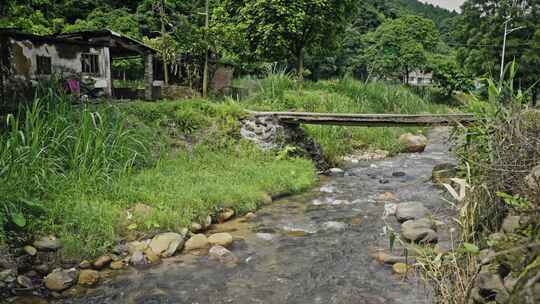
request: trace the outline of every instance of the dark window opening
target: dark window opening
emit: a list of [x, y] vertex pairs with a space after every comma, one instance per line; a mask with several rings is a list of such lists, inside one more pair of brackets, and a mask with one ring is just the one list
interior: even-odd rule
[[99, 55], [95, 54], [82, 54], [81, 59], [82, 67], [82, 71], [83, 73], [92, 74], [98, 74], [100, 73], [99, 64]]
[[38, 56], [36, 57], [37, 61], [37, 74], [40, 75], [48, 75], [52, 74], [52, 68], [51, 57], [45, 56]]

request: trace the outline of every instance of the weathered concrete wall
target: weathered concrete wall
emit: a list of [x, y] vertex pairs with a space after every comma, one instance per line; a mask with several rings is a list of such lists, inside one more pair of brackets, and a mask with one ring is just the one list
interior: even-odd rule
[[[108, 47], [94, 47], [76, 44], [60, 43], [33, 42], [28, 40], [16, 40], [11, 38], [9, 42], [11, 51], [10, 59], [12, 68], [10, 77], [17, 80], [27, 81], [35, 81], [49, 77], [49, 76], [37, 74], [37, 56], [46, 56], [51, 58], [51, 66], [53, 74], [61, 75], [66, 77], [75, 76], [80, 77], [84, 80], [91, 80], [95, 82], [95, 88], [103, 89], [106, 95], [110, 96], [112, 91], [112, 84], [110, 66], [110, 55]], [[90, 75], [82, 73], [81, 56], [85, 53], [95, 54], [99, 56], [99, 73]]]

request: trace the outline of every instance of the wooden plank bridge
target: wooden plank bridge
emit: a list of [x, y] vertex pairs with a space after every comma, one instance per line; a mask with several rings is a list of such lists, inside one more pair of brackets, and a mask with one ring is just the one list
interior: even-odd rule
[[280, 121], [287, 124], [308, 124], [325, 125], [348, 126], [381, 127], [414, 126], [439, 126], [462, 125], [467, 125], [475, 121], [475, 117], [471, 114], [466, 114], [462, 113], [456, 114], [345, 114], [323, 113], [295, 112], [250, 112], [250, 114], [256, 117], [275, 117]]

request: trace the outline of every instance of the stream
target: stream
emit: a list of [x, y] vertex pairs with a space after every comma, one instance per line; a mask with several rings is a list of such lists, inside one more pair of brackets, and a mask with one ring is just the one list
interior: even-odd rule
[[[449, 151], [448, 129], [436, 128], [429, 132], [430, 143], [425, 152], [420, 154], [402, 154], [385, 160], [352, 162], [345, 167], [345, 175], [323, 178], [318, 187], [306, 193], [281, 199], [260, 209], [255, 220], [247, 222], [240, 218], [215, 227], [210, 233], [227, 231], [236, 239], [231, 250], [240, 262], [233, 266], [209, 260], [203, 256], [181, 255], [166, 260], [158, 266], [144, 270], [133, 269], [117, 272], [94, 289], [77, 290], [77, 297], [59, 302], [69, 304], [127, 303], [140, 304], [183, 303], [196, 304], [219, 303], [296, 303], [300, 304], [331, 303], [401, 304], [432, 303], [431, 289], [421, 280], [411, 276], [403, 278], [393, 274], [390, 266], [380, 264], [369, 256], [370, 250], [389, 247], [389, 238], [384, 227], [388, 225], [399, 231], [399, 225], [393, 216], [384, 217], [386, 203], [379, 200], [381, 194], [391, 192], [399, 202], [420, 201], [440, 220], [449, 222], [449, 204], [443, 201], [442, 190], [431, 182], [431, 170], [436, 164], [456, 162]], [[443, 238], [439, 242], [449, 242]]]

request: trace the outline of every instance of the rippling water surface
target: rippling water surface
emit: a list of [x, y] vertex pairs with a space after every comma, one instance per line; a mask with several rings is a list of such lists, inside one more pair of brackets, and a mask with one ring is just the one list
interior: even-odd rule
[[106, 303], [199, 303], [297, 303], [301, 304], [328, 303], [406, 304], [431, 303], [429, 290], [421, 281], [409, 278], [405, 280], [393, 275], [389, 267], [378, 264], [367, 254], [372, 247], [388, 247], [388, 236], [384, 235], [383, 226], [388, 225], [398, 228], [394, 217], [384, 218], [385, 203], [376, 201], [378, 196], [386, 192], [391, 192], [401, 201], [421, 201], [435, 214], [441, 216], [447, 212], [440, 191], [430, 181], [433, 165], [454, 161], [447, 149], [445, 129], [435, 129], [430, 134], [430, 145], [423, 154], [406, 154], [380, 161], [364, 162], [348, 166], [344, 177], [333, 177], [323, 180], [320, 186], [310, 192], [280, 200], [258, 211], [256, 220], [248, 223], [237, 220], [216, 227], [220, 231], [229, 231], [236, 239], [232, 251], [241, 261], [235, 266], [229, 266], [210, 261], [205, 257], [182, 255], [166, 261], [161, 265], [145, 270], [131, 269], [107, 279], [95, 289], [79, 290], [79, 297], [62, 302], [75, 304]]

